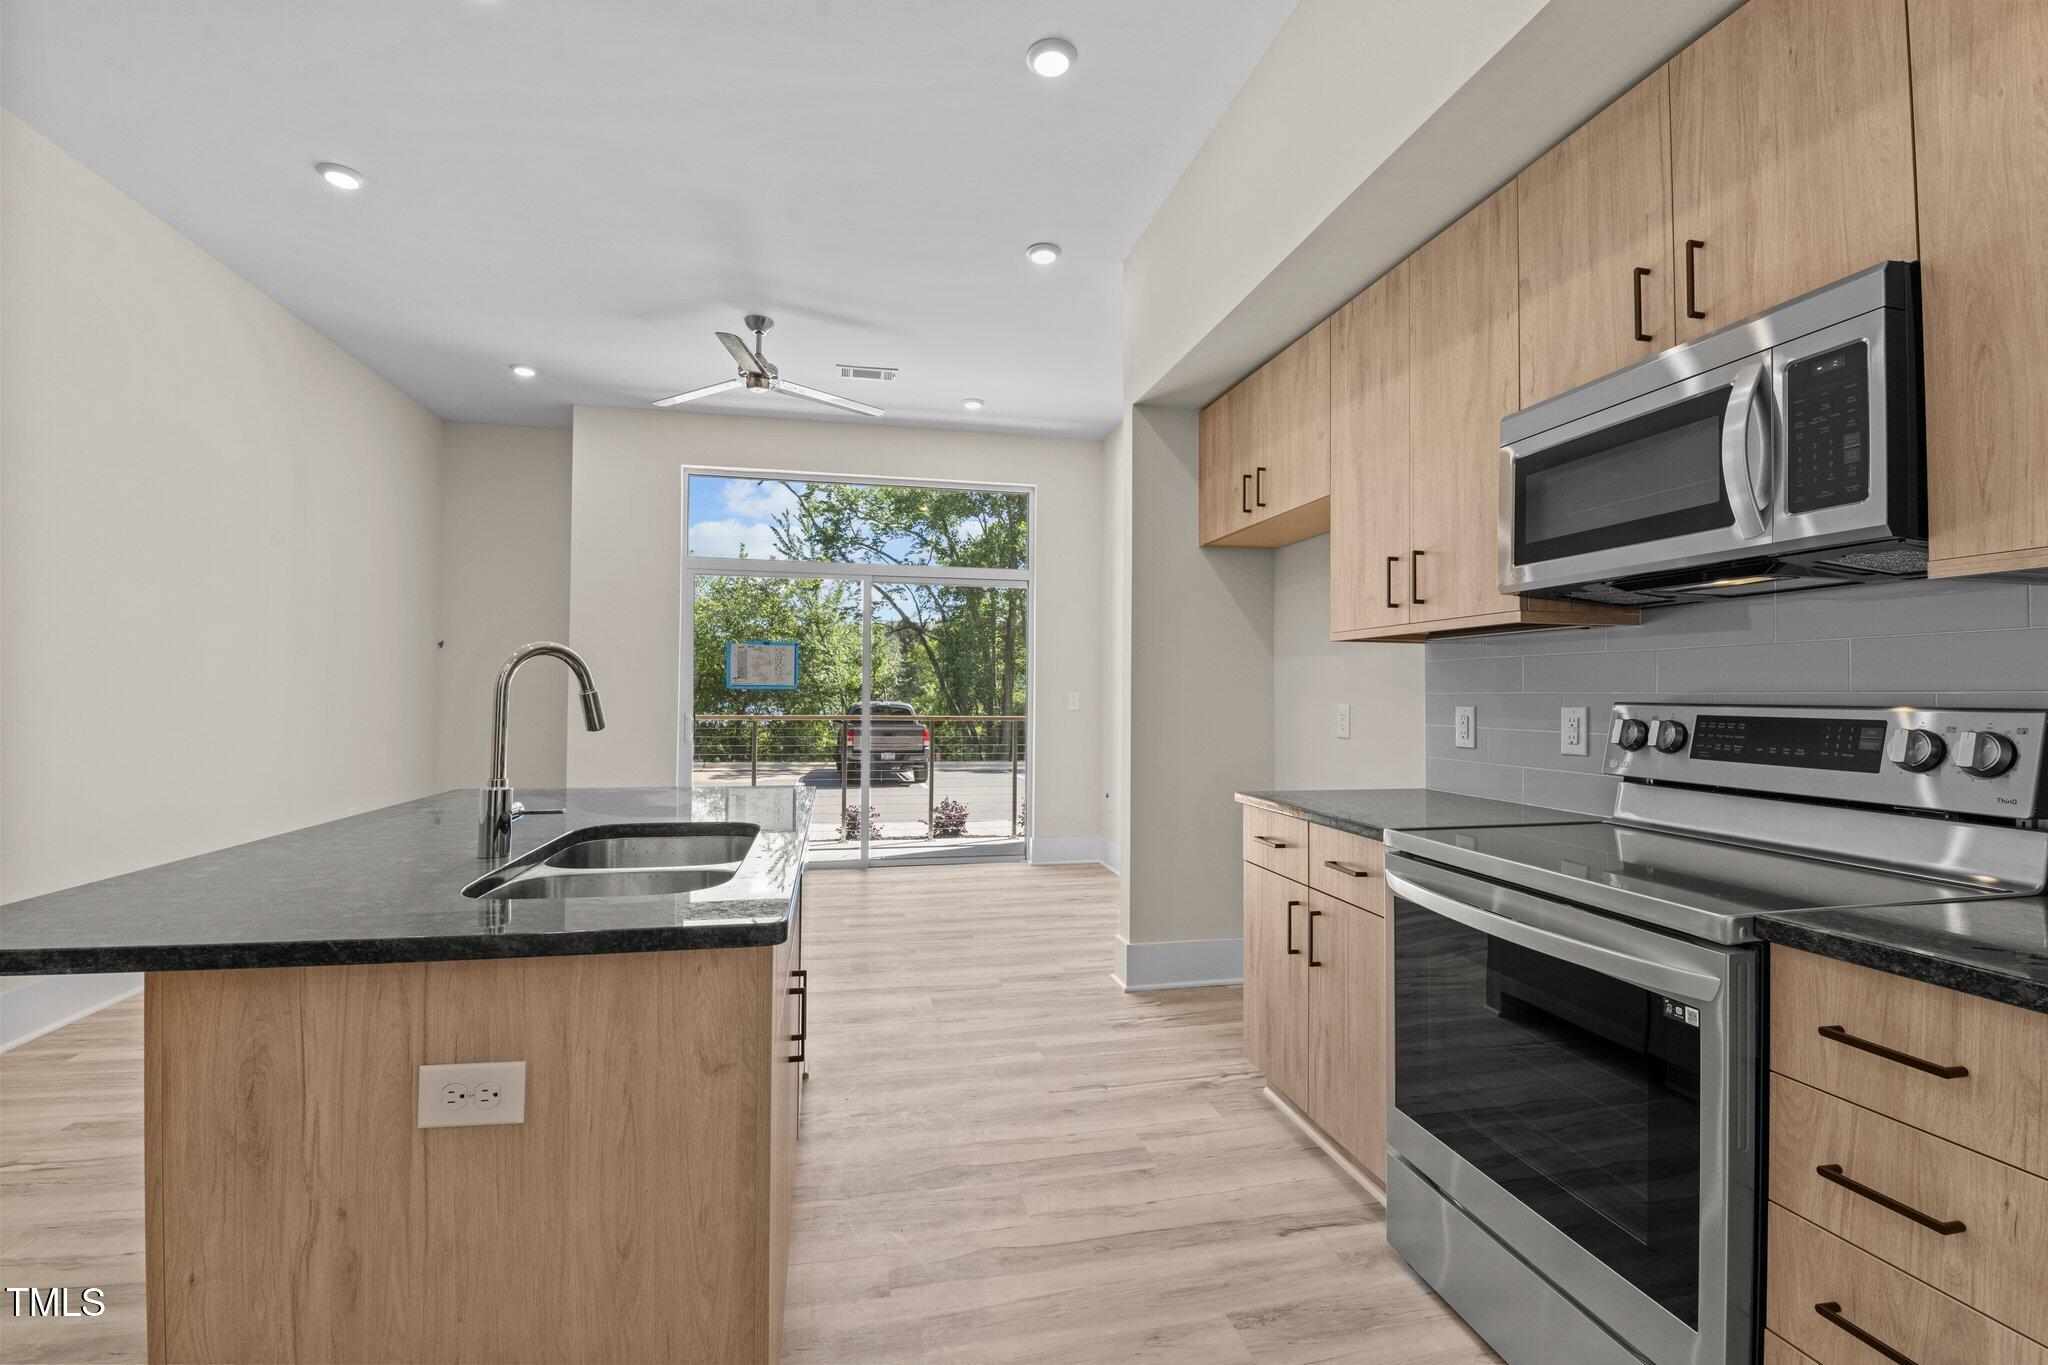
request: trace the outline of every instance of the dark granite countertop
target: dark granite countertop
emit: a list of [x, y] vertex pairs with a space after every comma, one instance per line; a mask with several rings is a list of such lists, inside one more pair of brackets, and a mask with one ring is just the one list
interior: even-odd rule
[[2048, 897], [2019, 897], [1918, 905], [1763, 913], [1754, 922], [1759, 937], [1767, 941], [2048, 1014]]
[[763, 946], [783, 942], [801, 880], [813, 793], [806, 786], [520, 790], [519, 798], [532, 808], [566, 806], [565, 813], [525, 815], [513, 824], [510, 862], [575, 830], [684, 821], [747, 823], [761, 830], [730, 881], [685, 893], [601, 898], [488, 900], [466, 898], [461, 889], [490, 868], [475, 856], [478, 793], [470, 789], [447, 792], [0, 907], [0, 974], [148, 971], [349, 964]]
[[1532, 824], [1587, 823], [1600, 817], [1428, 789], [1390, 788], [1275, 791], [1249, 791], [1236, 793], [1240, 803], [1260, 806], [1381, 841], [1387, 830]]

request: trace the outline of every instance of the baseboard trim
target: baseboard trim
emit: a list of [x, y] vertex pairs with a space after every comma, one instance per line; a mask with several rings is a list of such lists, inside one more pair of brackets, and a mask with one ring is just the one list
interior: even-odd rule
[[1262, 1093], [1281, 1113], [1324, 1152], [1346, 1175], [1363, 1189], [1384, 1210], [1386, 1203], [1386, 1188], [1366, 1172], [1339, 1146], [1299, 1109], [1282, 1095], [1267, 1086]]
[[59, 975], [42, 977], [0, 994], [0, 1054], [10, 1050], [139, 993], [144, 986], [141, 973]]
[[1043, 866], [1098, 863], [1121, 876], [1121, 852], [1113, 842], [1098, 836], [1047, 836], [1034, 838], [1029, 842], [1028, 861], [1033, 865]]
[[1241, 938], [1172, 941], [1134, 944], [1119, 936], [1116, 941], [1116, 963], [1113, 976], [1125, 991], [1137, 991], [1241, 984], [1243, 977], [1243, 943]]

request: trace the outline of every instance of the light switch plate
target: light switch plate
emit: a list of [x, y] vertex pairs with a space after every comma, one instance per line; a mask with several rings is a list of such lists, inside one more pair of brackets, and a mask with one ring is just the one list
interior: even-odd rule
[[1081, 694], [1077, 691], [1070, 691], [1067, 695], [1067, 708], [1071, 711], [1079, 711], [1081, 702]]
[[523, 1124], [526, 1062], [525, 1061], [420, 1065], [418, 1069], [418, 1128]]
[[1341, 703], [1336, 706], [1336, 737], [1340, 739], [1347, 739], [1351, 737], [1351, 709], [1349, 704]]
[[1581, 706], [1567, 706], [1560, 709], [1559, 752], [1564, 755], [1586, 756], [1588, 752], [1587, 730], [1588, 722], [1588, 708]]
[[1463, 749], [1476, 749], [1476, 706], [1457, 706], [1455, 710], [1455, 732], [1454, 741], [1455, 747]]

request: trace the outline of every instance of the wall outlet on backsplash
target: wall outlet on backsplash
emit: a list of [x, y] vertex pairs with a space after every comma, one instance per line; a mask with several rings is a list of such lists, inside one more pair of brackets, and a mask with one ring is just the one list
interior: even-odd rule
[[1588, 754], [1587, 739], [1588, 708], [1583, 706], [1565, 706], [1560, 709], [1559, 752], [1563, 755], [1584, 756]]
[[1455, 711], [1455, 729], [1454, 744], [1457, 748], [1472, 749], [1477, 747], [1476, 736], [1476, 706], [1456, 706]]

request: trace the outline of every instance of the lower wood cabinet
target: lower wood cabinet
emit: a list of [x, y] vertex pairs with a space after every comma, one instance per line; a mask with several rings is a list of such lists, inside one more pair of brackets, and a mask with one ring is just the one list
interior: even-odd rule
[[[1274, 1091], [1294, 1105], [1376, 1182], [1385, 1180], [1388, 934], [1384, 908], [1383, 848], [1378, 843], [1291, 820], [1306, 837], [1308, 869], [1340, 863], [1346, 897], [1341, 899], [1248, 860], [1244, 865], [1245, 1051]], [[1247, 827], [1271, 831], [1288, 818], [1247, 806]], [[1280, 825], [1270, 839], [1292, 832]]]

